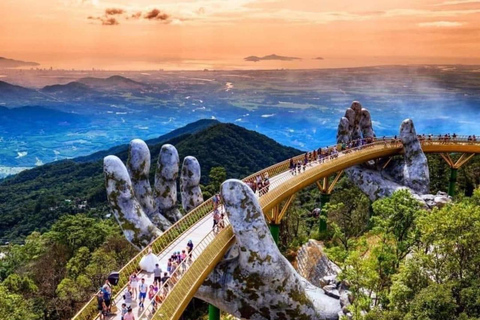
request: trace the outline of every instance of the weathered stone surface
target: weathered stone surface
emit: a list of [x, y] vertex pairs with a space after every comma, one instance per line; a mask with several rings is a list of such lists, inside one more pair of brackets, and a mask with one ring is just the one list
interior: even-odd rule
[[201, 172], [200, 164], [196, 158], [191, 156], [185, 157], [183, 162], [180, 180], [180, 184], [182, 200], [182, 205], [185, 211], [187, 212], [193, 209], [203, 202], [203, 196], [199, 184], [200, 184]]
[[130, 177], [124, 164], [117, 156], [108, 156], [104, 158], [104, 170], [107, 195], [110, 206], [127, 240], [139, 248], [147, 246], [153, 239], [161, 234], [161, 231], [153, 225], [144, 212], [135, 197]]
[[358, 101], [354, 101], [351, 105], [346, 111], [344, 117], [342, 117], [339, 123], [337, 134], [337, 142], [342, 143], [347, 143], [354, 140], [373, 137], [375, 136], [374, 133], [370, 114], [368, 110], [363, 108]]
[[[345, 170], [347, 175], [372, 201], [392, 195], [396, 191], [400, 189], [408, 189], [416, 199], [423, 203], [426, 208], [431, 208], [436, 206], [440, 206], [449, 201], [446, 197], [427, 195], [429, 190], [429, 174], [427, 158], [424, 154], [417, 136], [412, 119], [406, 119], [401, 123], [399, 136], [404, 148], [404, 156], [402, 160], [393, 160], [386, 169], [382, 168], [385, 161], [380, 160], [378, 167], [368, 164], [354, 166]], [[351, 107], [347, 109], [345, 116], [340, 119], [337, 135], [337, 142], [342, 143], [348, 143], [358, 136], [360, 131], [364, 139], [374, 136], [370, 114], [367, 110], [361, 108], [361, 106], [358, 102], [354, 101]]]
[[[143, 248], [170, 226], [174, 222], [182, 217], [177, 207], [177, 183], [179, 164], [178, 152], [173, 145], [163, 145], [160, 151], [157, 166], [154, 192], [149, 182], [150, 162], [150, 151], [144, 141], [137, 139], [131, 141], [129, 149], [129, 155], [127, 163], [128, 170], [119, 158], [115, 156], [108, 156], [104, 158], [104, 170], [108, 200], [111, 208], [127, 239], [139, 248]], [[183, 178], [188, 195], [187, 200], [194, 202], [195, 206], [204, 201], [198, 184], [200, 180], [200, 165], [195, 158], [187, 157], [185, 169], [188, 174]]]
[[164, 230], [168, 229], [172, 224], [163, 216], [158, 214], [157, 206], [153, 196], [152, 190], [149, 179], [150, 163], [150, 152], [145, 142], [139, 139], [135, 139], [130, 142], [129, 149], [129, 156], [127, 162], [128, 173], [131, 178], [135, 197], [148, 217], [159, 229]]
[[324, 287], [323, 288], [324, 292], [325, 290], [325, 294], [335, 299], [339, 299], [340, 298], [340, 294], [338, 290], [337, 289], [335, 284], [330, 284], [332, 285], [328, 285]]
[[177, 202], [177, 181], [179, 166], [179, 159], [178, 152], [174, 146], [169, 144], [164, 144], [159, 153], [155, 178], [155, 183], [156, 203], [160, 214], [164, 216], [169, 220], [173, 222], [177, 221], [181, 218], [181, 214], [176, 206]]
[[129, 149], [129, 157], [127, 161], [127, 169], [133, 185], [135, 196], [142, 207], [147, 216], [153, 214], [155, 211], [155, 203], [152, 196], [152, 190], [148, 178], [150, 167], [150, 152], [145, 142], [139, 139], [135, 139], [130, 142]]
[[347, 117], [342, 117], [340, 120], [338, 127], [337, 134], [337, 142], [340, 143], [347, 143], [351, 141], [350, 127], [350, 123]]
[[311, 239], [298, 250], [295, 261], [296, 269], [300, 275], [307, 279], [311, 283], [316, 286], [321, 287], [335, 283], [336, 283], [335, 279], [340, 271], [340, 268], [327, 258], [323, 251], [323, 247], [321, 242]]
[[238, 180], [228, 180], [222, 184], [221, 193], [224, 200], [225, 209], [236, 236], [236, 244], [229, 252], [226, 259], [219, 264], [196, 293], [196, 297], [206, 301], [235, 316], [245, 319], [337, 319], [340, 308], [339, 301], [329, 297], [319, 288], [311, 284], [297, 273], [289, 262], [282, 256], [273, 240], [258, 202], [252, 190], [244, 183]]
[[404, 154], [404, 159], [405, 163], [403, 167], [403, 183], [415, 192], [419, 194], [425, 194], [429, 192], [429, 185], [430, 181], [429, 176], [429, 172], [427, 159], [422, 149], [416, 133], [412, 119], [405, 119], [400, 126], [400, 138], [403, 144], [405, 153]]

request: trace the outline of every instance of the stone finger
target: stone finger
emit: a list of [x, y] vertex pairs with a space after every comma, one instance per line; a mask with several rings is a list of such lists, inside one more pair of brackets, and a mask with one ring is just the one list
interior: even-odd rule
[[361, 110], [360, 123], [359, 123], [363, 138], [373, 138], [375, 135], [373, 129], [371, 117], [370, 113], [367, 109], [363, 108]]
[[241, 181], [234, 179], [229, 179], [222, 184], [221, 189], [221, 194], [227, 215], [237, 238], [237, 242], [243, 252], [250, 251], [250, 257], [242, 254], [240, 258], [240, 263], [247, 265], [260, 265], [266, 262], [272, 262], [273, 259], [277, 260], [280, 253], [276, 245], [268, 227], [263, 213], [257, 199], [250, 187]]
[[418, 139], [412, 119], [405, 119], [400, 126], [400, 138], [403, 144], [404, 150], [404, 157], [405, 163], [403, 169], [403, 183], [416, 192], [421, 194], [425, 194], [429, 192], [429, 182], [430, 184], [429, 176], [428, 161], [421, 147], [420, 141]]
[[185, 157], [183, 162], [180, 180], [180, 186], [182, 202], [182, 205], [185, 211], [188, 212], [196, 207], [204, 201], [201, 189], [199, 185], [200, 184], [201, 172], [200, 164], [196, 158], [191, 156]]
[[142, 209], [135, 197], [130, 177], [124, 164], [118, 157], [110, 155], [104, 158], [104, 171], [107, 195], [110, 206], [127, 240], [139, 248], [147, 246], [150, 242], [162, 233], [148, 218]]
[[171, 223], [164, 217], [158, 213], [157, 205], [154, 199], [152, 190], [149, 179], [151, 159], [149, 148], [145, 142], [139, 139], [135, 139], [130, 142], [129, 149], [129, 156], [127, 162], [127, 167], [132, 183], [135, 196], [145, 213], [154, 224], [160, 229], [164, 231], [170, 227]]
[[155, 186], [156, 202], [159, 213], [168, 219], [169, 221], [173, 222], [177, 221], [182, 217], [177, 207], [177, 180], [179, 168], [179, 159], [178, 152], [174, 146], [169, 144], [167, 144], [162, 146], [158, 156], [157, 167], [155, 177]]

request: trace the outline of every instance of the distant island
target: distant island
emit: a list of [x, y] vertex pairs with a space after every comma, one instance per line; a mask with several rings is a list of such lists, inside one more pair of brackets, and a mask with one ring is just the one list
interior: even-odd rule
[[282, 56], [274, 54], [270, 54], [272, 55], [262, 56], [264, 57], [253, 56], [249, 56], [243, 59], [246, 61], [259, 62], [257, 61], [269, 60], [286, 61], [301, 60], [301, 58], [295, 57]]
[[29, 62], [11, 59], [0, 57], [0, 69], [15, 68], [20, 67], [24, 67], [31, 66], [31, 67], [35, 66], [39, 66], [41, 64], [34, 62]]
[[314, 60], [324, 60], [324, 58], [322, 57], [318, 57], [314, 58]]

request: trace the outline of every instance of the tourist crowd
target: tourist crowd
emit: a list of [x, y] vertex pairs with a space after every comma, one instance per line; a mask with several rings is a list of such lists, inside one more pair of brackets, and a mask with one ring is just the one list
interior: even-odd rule
[[[157, 256], [152, 251], [149, 246], [148, 254], [144, 256], [140, 262], [140, 267], [144, 272], [153, 273], [153, 282], [148, 285], [146, 277], [140, 278], [136, 272], [132, 273], [129, 277], [127, 287], [122, 296], [123, 300], [121, 311], [121, 320], [136, 320], [133, 311], [134, 303], [138, 306], [140, 314], [145, 310], [145, 301], [150, 301], [151, 307], [151, 314], [155, 314], [158, 305], [162, 303], [170, 289], [173, 286], [178, 282], [179, 278], [185, 271], [192, 261], [193, 242], [189, 240], [184, 250], [174, 252], [168, 260], [165, 271], [160, 268]], [[117, 312], [116, 307], [111, 304], [111, 295], [112, 291], [108, 279], [97, 295], [98, 308], [101, 320], [106, 319], [107, 315]]]

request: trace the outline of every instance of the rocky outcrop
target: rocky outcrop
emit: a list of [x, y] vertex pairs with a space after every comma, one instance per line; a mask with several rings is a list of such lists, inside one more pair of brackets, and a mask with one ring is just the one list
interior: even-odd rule
[[348, 286], [343, 282], [338, 280], [337, 277], [341, 271], [339, 267], [327, 258], [323, 251], [323, 245], [320, 241], [310, 240], [299, 249], [295, 260], [296, 270], [311, 283], [318, 287], [323, 289], [326, 295], [330, 297], [338, 300], [341, 309], [338, 313], [338, 318], [346, 316], [350, 318], [351, 314], [348, 308], [352, 302], [352, 293], [348, 290]]
[[341, 309], [339, 300], [327, 296], [323, 290], [311, 284], [299, 274], [279, 251], [271, 235], [258, 201], [253, 192], [246, 184], [238, 180], [228, 180], [222, 184], [221, 193], [224, 203], [226, 212], [236, 236], [236, 245], [230, 249], [226, 257], [214, 270], [196, 293], [196, 297], [206, 301], [235, 316], [244, 319], [338, 319], [338, 313]]
[[323, 288], [324, 286], [334, 284], [337, 276], [340, 271], [339, 267], [327, 258], [323, 251], [323, 246], [321, 242], [311, 239], [298, 250], [295, 262], [296, 269], [299, 273], [302, 276], [316, 286]]

